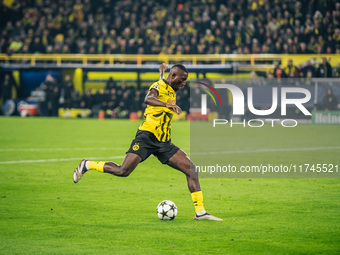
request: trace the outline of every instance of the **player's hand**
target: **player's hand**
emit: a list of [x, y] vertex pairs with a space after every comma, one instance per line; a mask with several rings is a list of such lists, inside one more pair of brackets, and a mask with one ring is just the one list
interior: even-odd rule
[[166, 107], [178, 114], [180, 114], [182, 111], [180, 107], [176, 105], [168, 104], [167, 102]]
[[168, 66], [164, 63], [162, 63], [159, 68], [159, 71], [164, 73], [167, 69]]

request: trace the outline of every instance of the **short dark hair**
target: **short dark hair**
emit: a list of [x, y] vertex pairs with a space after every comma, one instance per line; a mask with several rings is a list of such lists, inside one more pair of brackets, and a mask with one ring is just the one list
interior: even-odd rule
[[183, 71], [184, 72], [188, 73], [188, 71], [184, 65], [180, 64], [176, 64], [172, 66], [170, 70], [174, 68], [177, 68]]

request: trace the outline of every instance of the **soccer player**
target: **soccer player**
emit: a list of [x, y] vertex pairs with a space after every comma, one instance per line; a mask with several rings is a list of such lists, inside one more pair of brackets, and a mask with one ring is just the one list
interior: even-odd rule
[[[181, 108], [176, 105], [176, 91], [184, 87], [188, 76], [188, 72], [185, 66], [181, 64], [174, 64], [171, 68], [167, 79], [161, 79], [151, 85], [145, 98], [145, 102], [147, 106], [144, 113], [144, 120], [140, 126], [132, 143], [121, 165], [111, 162], [100, 162], [83, 159], [73, 173], [73, 180], [76, 184], [88, 170], [96, 170], [100, 172], [108, 173], [122, 177], [127, 177], [136, 168], [138, 164], [145, 160], [152, 154], [156, 156], [161, 163], [166, 164], [184, 173], [186, 176], [188, 186], [195, 208], [195, 220], [206, 220], [223, 221], [221, 219], [211, 215], [206, 212], [203, 205], [203, 197], [198, 177], [191, 169], [195, 169], [194, 165], [184, 151], [179, 148], [172, 143], [170, 137], [171, 123], [174, 113], [181, 114]], [[160, 71], [160, 78], [164, 77], [164, 72], [168, 66], [162, 64], [159, 69]]]

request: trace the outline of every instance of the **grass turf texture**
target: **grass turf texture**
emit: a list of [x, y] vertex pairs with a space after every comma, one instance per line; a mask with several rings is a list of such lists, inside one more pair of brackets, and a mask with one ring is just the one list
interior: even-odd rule
[[[94, 171], [88, 172], [78, 184], [73, 183], [71, 174], [81, 159], [86, 157], [106, 160], [116, 156], [124, 156], [140, 122], [117, 120], [100, 121], [92, 119], [71, 120], [38, 118], [0, 118], [0, 250], [0, 254], [212, 254], [340, 254], [339, 213], [340, 209], [340, 179], [200, 179], [207, 211], [225, 220], [221, 222], [198, 222], [193, 220], [194, 210], [183, 174], [159, 163], [154, 156], [138, 166], [129, 178], [120, 178]], [[301, 125], [295, 130], [310, 141], [302, 146], [299, 140], [288, 146], [308, 147], [311, 142], [322, 145], [339, 145], [340, 126], [323, 126]], [[175, 220], [168, 222], [160, 221], [156, 214], [156, 205], [165, 198], [177, 203], [179, 212]], [[175, 122], [173, 126], [173, 142], [188, 152], [190, 144], [189, 135], [189, 122]], [[257, 145], [249, 142], [248, 129], [240, 127], [233, 130], [235, 137], [239, 137], [238, 142], [253, 148]], [[257, 135], [262, 142], [267, 134], [275, 136], [274, 132], [279, 132], [280, 128], [259, 130]], [[5, 161], [42, 160], [52, 159], [65, 161], [31, 163], [27, 162], [6, 164], [1, 163]], [[245, 155], [227, 155], [231, 161], [240, 162]], [[268, 157], [277, 157], [285, 164], [280, 152], [268, 152]], [[340, 151], [318, 151], [318, 156], [336, 154]], [[247, 161], [257, 160], [257, 154], [247, 154]], [[307, 153], [295, 151], [290, 157], [298, 157]], [[283, 136], [277, 144], [287, 142]], [[115, 158], [116, 162], [121, 163], [123, 158]]]

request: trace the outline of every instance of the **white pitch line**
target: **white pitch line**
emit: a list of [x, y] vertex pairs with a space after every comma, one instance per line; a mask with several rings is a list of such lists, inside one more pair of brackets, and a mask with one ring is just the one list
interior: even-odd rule
[[[310, 151], [323, 150], [340, 149], [340, 145], [335, 147], [321, 147], [299, 148], [292, 148], [272, 149], [268, 149], [246, 150], [227, 151], [213, 152], [192, 153], [189, 155], [204, 155], [225, 154], [234, 154], [251, 153], [272, 152], [298, 151]], [[79, 156], [78, 158], [68, 158], [48, 159], [28, 160], [6, 161], [0, 161], [0, 165], [3, 164], [10, 164], [31, 163], [39, 163], [50, 162], [67, 161], [80, 160]], [[126, 157], [124, 156], [115, 156], [113, 157], [106, 157], [104, 158], [111, 159], [117, 159]], [[92, 160], [99, 160], [103, 159], [103, 157], [86, 157]]]
[[340, 146], [335, 146], [337, 147], [320, 147], [300, 148], [291, 148], [271, 149], [266, 149], [246, 150], [239, 150], [229, 151], [209, 152], [204, 152], [190, 153], [190, 155], [206, 155], [225, 154], [239, 154], [252, 153], [271, 152], [277, 152], [296, 151], [308, 151], [323, 150], [340, 149]]
[[96, 150], [102, 150], [100, 151], [109, 150], [123, 150], [127, 148], [124, 148], [105, 147], [97, 148], [88, 148], [81, 147], [77, 148], [6, 148], [0, 149], [0, 152], [20, 151], [61, 151], [70, 150], [74, 151], [79, 150], [77, 151]]
[[[32, 163], [38, 163], [53, 162], [68, 161], [81, 160], [81, 158], [77, 157], [79, 158], [66, 158], [48, 159], [28, 160], [7, 161], [0, 161], [0, 165], [3, 164], [15, 164]], [[123, 158], [126, 156], [117, 156], [113, 157], [105, 157], [108, 159], [116, 159]], [[90, 158], [92, 160], [100, 160], [104, 158], [102, 157], [87, 157]]]
[[[86, 150], [92, 151], [96, 151], [115, 150], [128, 150], [128, 146], [126, 147], [117, 148], [112, 147], [90, 148], [78, 147], [80, 148], [5, 148], [1, 149], [0, 147], [0, 152], [22, 151], [33, 151], [31, 152], [38, 151], [63, 151], [67, 150], [78, 151], [88, 151]], [[183, 148], [187, 150], [190, 148]]]

